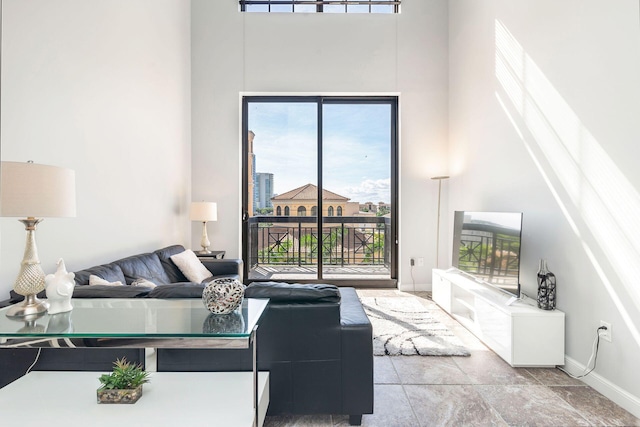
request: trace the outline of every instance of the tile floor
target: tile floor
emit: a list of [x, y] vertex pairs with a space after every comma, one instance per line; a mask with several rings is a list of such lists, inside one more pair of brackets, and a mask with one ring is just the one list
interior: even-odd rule
[[[512, 368], [486, 347], [463, 327], [438, 308], [430, 299], [429, 292], [414, 293], [426, 307], [434, 310], [434, 316], [449, 327], [471, 351], [471, 357], [424, 357], [414, 356], [374, 357], [374, 414], [363, 416], [362, 426], [406, 427], [420, 426], [640, 426], [640, 420], [580, 381], [573, 379], [556, 369], [528, 368]], [[348, 417], [340, 415], [311, 415], [307, 416], [268, 416], [264, 425], [268, 427], [312, 426], [325, 427], [348, 426]], [[413, 294], [394, 290], [357, 290], [361, 296], [388, 296], [407, 297]]]

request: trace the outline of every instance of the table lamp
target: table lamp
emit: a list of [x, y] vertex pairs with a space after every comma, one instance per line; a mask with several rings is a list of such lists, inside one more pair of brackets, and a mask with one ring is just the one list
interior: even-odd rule
[[217, 204], [214, 202], [191, 202], [190, 219], [193, 221], [201, 221], [203, 225], [202, 237], [201, 242], [202, 250], [196, 252], [199, 254], [209, 254], [212, 252], [208, 249], [210, 245], [207, 233], [207, 221], [217, 221]]
[[24, 302], [13, 307], [7, 312], [7, 317], [24, 317], [45, 313], [49, 305], [35, 296], [44, 289], [45, 276], [39, 261], [35, 239], [36, 226], [46, 217], [74, 217], [76, 213], [75, 192], [75, 172], [69, 169], [46, 165], [36, 164], [31, 161], [24, 163], [2, 161], [0, 165], [0, 217], [23, 217], [19, 221], [25, 225], [26, 233], [26, 245], [20, 270], [14, 285], [14, 291], [25, 297]]

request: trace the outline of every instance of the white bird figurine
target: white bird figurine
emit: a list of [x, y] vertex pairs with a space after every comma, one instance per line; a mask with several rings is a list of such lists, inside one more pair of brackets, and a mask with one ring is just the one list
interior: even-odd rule
[[75, 284], [74, 280], [75, 274], [72, 272], [67, 272], [63, 259], [57, 260], [57, 269], [55, 274], [49, 274], [45, 276], [45, 284], [46, 294], [49, 304], [48, 314], [53, 314], [71, 311], [73, 307], [71, 303], [71, 299]]

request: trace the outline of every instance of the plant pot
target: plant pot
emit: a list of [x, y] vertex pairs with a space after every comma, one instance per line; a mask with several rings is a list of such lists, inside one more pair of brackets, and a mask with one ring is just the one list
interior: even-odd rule
[[143, 393], [142, 385], [141, 385], [134, 389], [97, 389], [97, 403], [116, 404], [132, 404], [138, 401]]

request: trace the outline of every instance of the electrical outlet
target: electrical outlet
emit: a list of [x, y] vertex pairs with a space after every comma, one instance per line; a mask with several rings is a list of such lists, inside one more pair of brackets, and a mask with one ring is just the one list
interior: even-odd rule
[[424, 259], [423, 257], [419, 257], [417, 261], [417, 266], [420, 267], [424, 267]]
[[410, 264], [411, 266], [415, 266], [415, 260], [414, 258], [410, 258]]
[[599, 330], [598, 332], [600, 337], [605, 340], [609, 342], [612, 342], [612, 327], [610, 323], [601, 320], [600, 322], [600, 326], [602, 327], [606, 327], [608, 329], [604, 330]]

